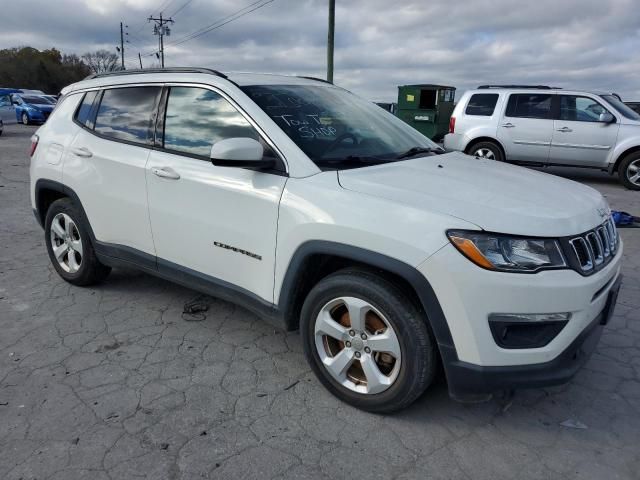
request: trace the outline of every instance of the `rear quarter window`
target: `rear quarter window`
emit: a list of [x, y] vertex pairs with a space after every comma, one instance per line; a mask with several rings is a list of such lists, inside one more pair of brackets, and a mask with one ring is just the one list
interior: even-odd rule
[[60, 98], [47, 121], [44, 125], [51, 125], [52, 123], [63, 122], [69, 122], [72, 117], [74, 118], [78, 110], [79, 104], [81, 102], [83, 95], [82, 93], [75, 93], [66, 95]]
[[466, 108], [465, 113], [466, 115], [483, 116], [489, 116], [493, 115], [499, 96], [498, 94], [486, 94], [473, 94], [470, 99]]
[[91, 115], [92, 108], [96, 97], [99, 92], [97, 91], [90, 91], [85, 94], [75, 115], [75, 120], [80, 124], [92, 130], [94, 121], [93, 115]]

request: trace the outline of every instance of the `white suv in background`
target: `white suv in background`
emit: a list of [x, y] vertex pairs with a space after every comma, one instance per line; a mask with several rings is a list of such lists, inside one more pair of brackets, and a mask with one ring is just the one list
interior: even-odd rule
[[477, 157], [534, 166], [568, 166], [592, 168], [618, 174], [621, 183], [629, 189], [640, 190], [640, 115], [623, 103], [617, 95], [568, 90], [545, 86], [496, 86], [486, 85], [466, 92], [457, 104], [451, 117], [449, 133], [444, 138], [444, 148], [449, 151], [461, 151]]
[[393, 115], [343, 89], [321, 80], [262, 74], [224, 74], [208, 69], [170, 69], [121, 72], [97, 76], [67, 87], [51, 117], [34, 135], [31, 152], [31, 200], [36, 218], [44, 228], [48, 254], [58, 274], [73, 285], [87, 285], [104, 280], [113, 266], [127, 265], [234, 302], [287, 329], [301, 329], [305, 355], [320, 381], [336, 396], [362, 409], [381, 412], [406, 407], [425, 391], [442, 363], [451, 396], [464, 400], [484, 399], [499, 390], [557, 384], [567, 381], [587, 358], [612, 312], [620, 283], [622, 247], [606, 202], [594, 189], [554, 176], [455, 153], [448, 154]]

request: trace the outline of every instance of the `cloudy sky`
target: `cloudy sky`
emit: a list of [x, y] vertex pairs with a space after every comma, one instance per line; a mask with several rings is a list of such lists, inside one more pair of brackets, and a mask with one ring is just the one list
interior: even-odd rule
[[[337, 0], [336, 25], [335, 82], [373, 100], [390, 101], [395, 99], [398, 85], [413, 83], [441, 83], [457, 86], [459, 95], [464, 89], [485, 83], [539, 83], [619, 92], [625, 100], [640, 100], [640, 0], [421, 0]], [[165, 48], [166, 66], [207, 66], [226, 71], [252, 71], [324, 76], [326, 71], [327, 0], [272, 0], [267, 5], [192, 40], [188, 35], [218, 22], [235, 18], [233, 14], [250, 5], [258, 6], [269, 1], [238, 0], [3, 0], [0, 48], [28, 45], [41, 49], [55, 47], [65, 52], [81, 53], [101, 48], [114, 51], [119, 41], [119, 21], [127, 25], [126, 65], [137, 66], [137, 54], [141, 51], [143, 64], [149, 66], [156, 61], [157, 39], [145, 19], [151, 14], [173, 15], [175, 22]]]

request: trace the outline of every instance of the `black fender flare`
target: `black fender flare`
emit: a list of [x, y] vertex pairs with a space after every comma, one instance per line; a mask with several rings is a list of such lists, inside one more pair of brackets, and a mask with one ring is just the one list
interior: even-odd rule
[[417, 269], [402, 261], [377, 252], [354, 246], [335, 242], [319, 240], [312, 240], [301, 244], [292, 256], [283, 279], [278, 300], [278, 308], [284, 316], [288, 329], [294, 328], [291, 324], [296, 289], [307, 259], [314, 255], [319, 254], [338, 257], [390, 272], [403, 278], [415, 291], [421, 303], [440, 348], [455, 349], [448, 323], [435, 293], [430, 283]]
[[35, 214], [39, 224], [44, 228], [46, 213], [39, 210], [40, 200], [43, 190], [50, 190], [58, 192], [71, 199], [78, 207], [81, 211], [84, 218], [83, 219], [88, 229], [92, 241], [95, 241], [95, 236], [81, 201], [75, 191], [67, 186], [60, 182], [48, 179], [37, 179], [35, 186]]
[[44, 190], [52, 190], [62, 193], [64, 196], [69, 197], [80, 210], [83, 218], [81, 219], [88, 232], [97, 255], [101, 261], [112, 266], [113, 259], [121, 260], [142, 266], [144, 268], [154, 271], [157, 269], [157, 260], [155, 256], [139, 251], [127, 246], [110, 244], [98, 240], [95, 235], [88, 217], [81, 201], [79, 197], [73, 189], [59, 182], [47, 179], [40, 179], [36, 182], [35, 189], [36, 210], [34, 212], [39, 223], [44, 227], [45, 216], [45, 212], [38, 211], [37, 207], [39, 204], [40, 193]]

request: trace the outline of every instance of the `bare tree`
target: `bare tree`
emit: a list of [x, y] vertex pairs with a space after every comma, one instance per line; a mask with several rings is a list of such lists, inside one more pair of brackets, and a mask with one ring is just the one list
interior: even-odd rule
[[102, 73], [120, 70], [121, 69], [119, 59], [117, 55], [106, 50], [99, 50], [94, 52], [88, 52], [81, 57], [84, 63], [89, 67], [92, 72], [97, 74]]

